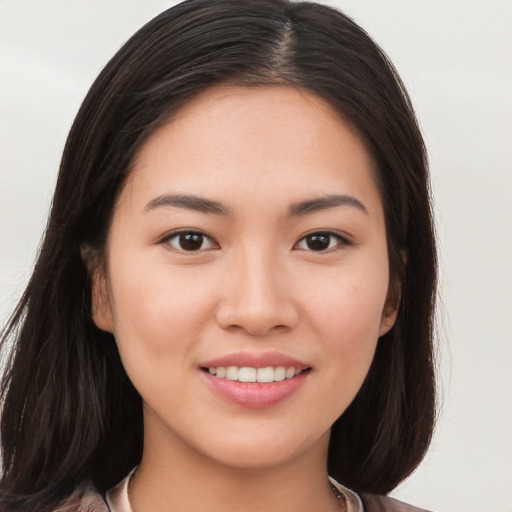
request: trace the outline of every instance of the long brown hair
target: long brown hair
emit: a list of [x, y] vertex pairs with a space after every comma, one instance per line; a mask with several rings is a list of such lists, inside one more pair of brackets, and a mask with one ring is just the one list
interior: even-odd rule
[[2, 402], [1, 431], [3, 475], [0, 484], [0, 509], [45, 511], [70, 494], [78, 483], [90, 479], [101, 492], [118, 482], [141, 459], [143, 435], [141, 399], [123, 369], [113, 336], [97, 329], [91, 319], [90, 278], [80, 252], [85, 245], [101, 256], [115, 202], [138, 149], [152, 131], [201, 91], [218, 83], [229, 83], [254, 87], [276, 84], [309, 89], [327, 100], [358, 132], [375, 160], [386, 220], [391, 279], [400, 310], [395, 326], [379, 340], [373, 364], [358, 396], [332, 427], [328, 461], [328, 472], [340, 482], [360, 492], [387, 493], [416, 468], [430, 443], [435, 415], [435, 394], [433, 348], [433, 316], [436, 280], [436, 259], [425, 148], [409, 98], [389, 59], [359, 26], [341, 12], [316, 3], [281, 0], [188, 0], [164, 12], [140, 29], [106, 65], [87, 95], [71, 129], [63, 155], [49, 222], [32, 278], [1, 338], [4, 350], [13, 343], [0, 389]]

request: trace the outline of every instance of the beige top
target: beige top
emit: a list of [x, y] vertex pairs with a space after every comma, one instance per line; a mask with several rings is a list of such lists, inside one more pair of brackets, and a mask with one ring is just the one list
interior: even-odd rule
[[[111, 512], [133, 512], [128, 497], [128, 486], [131, 476], [135, 469], [117, 485], [106, 492], [106, 500]], [[363, 506], [359, 497], [357, 494], [341, 485], [334, 480], [330, 479], [331, 482], [338, 492], [341, 500], [343, 500], [345, 504], [345, 508], [347, 512], [364, 512]]]

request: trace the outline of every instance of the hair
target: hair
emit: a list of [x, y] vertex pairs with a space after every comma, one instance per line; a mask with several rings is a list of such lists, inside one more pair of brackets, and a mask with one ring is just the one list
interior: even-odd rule
[[[430, 444], [435, 417], [433, 322], [437, 266], [425, 148], [413, 108], [400, 78], [386, 55], [355, 22], [339, 11], [317, 3], [282, 0], [189, 0], [164, 11], [133, 35], [103, 69], [89, 91], [75, 119], [66, 142], [47, 229], [31, 279], [2, 336], [2, 348], [10, 350], [0, 390], [2, 403], [1, 430], [3, 475], [0, 484], [0, 509], [45, 511], [68, 496], [79, 483], [88, 479], [102, 492], [118, 482], [141, 460], [143, 441], [142, 401], [123, 369], [113, 335], [96, 328], [91, 317], [91, 269], [100, 261], [116, 201], [136, 154], [149, 135], [198, 94], [215, 85], [282, 86], [306, 89], [325, 99], [356, 131], [373, 157], [385, 214], [391, 287], [399, 313], [394, 327], [380, 338], [368, 376], [353, 402], [332, 427], [328, 458], [328, 474], [357, 492], [386, 494], [416, 468]], [[95, 257], [81, 258], [85, 247]]]

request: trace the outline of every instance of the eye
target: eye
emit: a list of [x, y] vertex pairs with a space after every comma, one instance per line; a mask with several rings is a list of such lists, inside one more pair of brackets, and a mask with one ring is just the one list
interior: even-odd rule
[[211, 249], [218, 248], [218, 244], [205, 234], [203, 232], [187, 230], [176, 232], [165, 238], [162, 242], [166, 243], [178, 251], [195, 252]]
[[343, 245], [349, 245], [349, 241], [344, 237], [337, 233], [325, 231], [321, 231], [312, 233], [305, 236], [296, 244], [296, 248], [298, 249], [317, 252], [322, 252]]

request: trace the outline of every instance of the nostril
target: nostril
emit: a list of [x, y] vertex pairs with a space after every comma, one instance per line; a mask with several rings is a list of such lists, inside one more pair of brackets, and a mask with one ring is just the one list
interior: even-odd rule
[[265, 301], [258, 297], [248, 296], [243, 297], [229, 296], [222, 303], [217, 310], [215, 314], [216, 321], [219, 326], [226, 330], [233, 331], [243, 331], [248, 334], [254, 336], [261, 336], [270, 333], [285, 332], [293, 328], [297, 325], [299, 318], [299, 313], [296, 307], [292, 302], [282, 298], [277, 302], [271, 300]]

